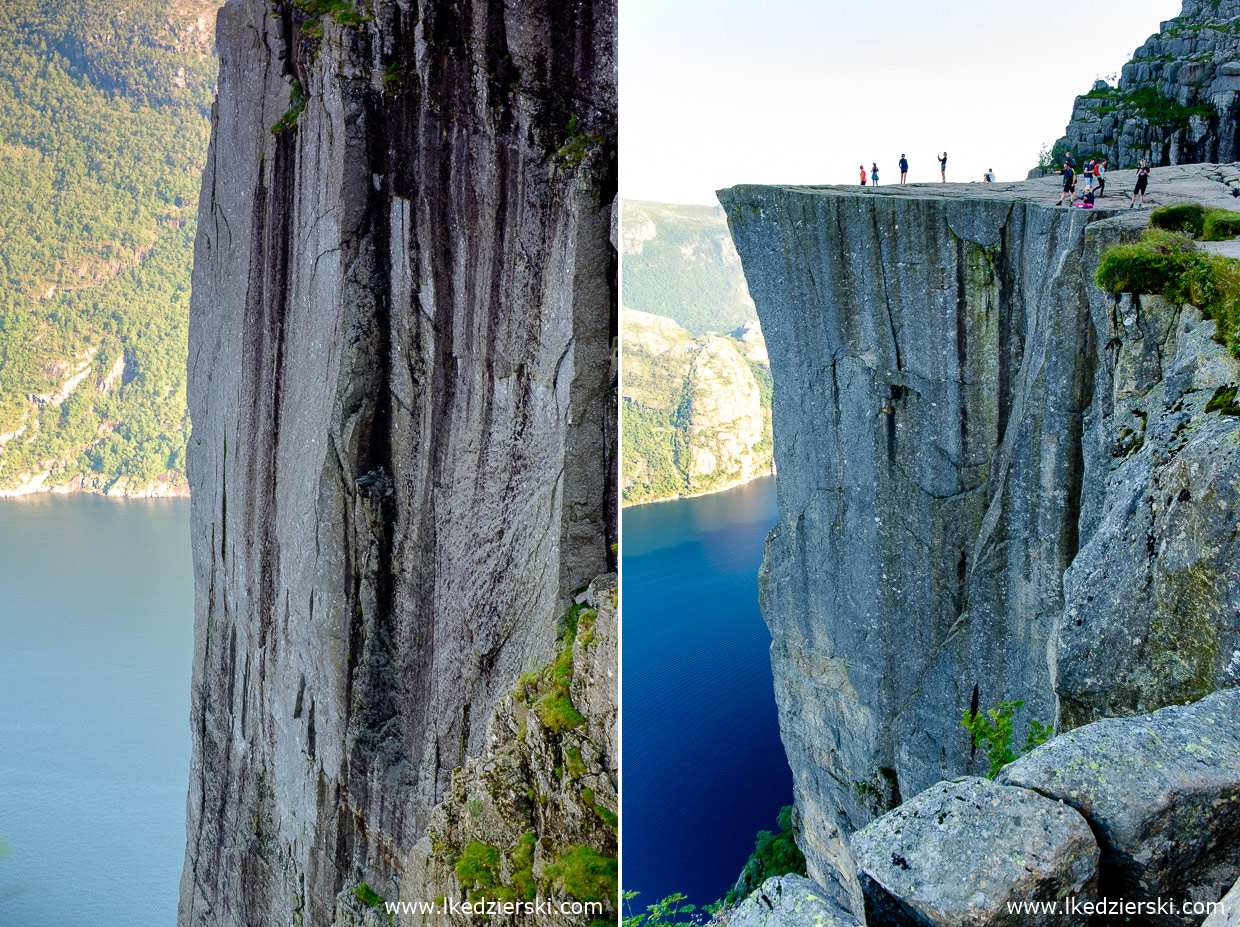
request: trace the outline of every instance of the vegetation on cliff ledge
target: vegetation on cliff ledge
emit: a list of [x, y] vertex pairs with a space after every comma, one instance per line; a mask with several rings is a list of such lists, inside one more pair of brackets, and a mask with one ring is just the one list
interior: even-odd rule
[[1209, 234], [1224, 238], [1240, 217], [1235, 213], [1219, 210], [1209, 210], [1194, 204], [1179, 204], [1155, 210], [1151, 217], [1151, 228], [1144, 232], [1140, 241], [1112, 246], [1102, 255], [1095, 277], [1097, 284], [1107, 292], [1158, 295], [1177, 305], [1192, 304], [1216, 322], [1218, 339], [1236, 356], [1240, 356], [1240, 261], [1201, 251], [1196, 248], [1195, 239]]

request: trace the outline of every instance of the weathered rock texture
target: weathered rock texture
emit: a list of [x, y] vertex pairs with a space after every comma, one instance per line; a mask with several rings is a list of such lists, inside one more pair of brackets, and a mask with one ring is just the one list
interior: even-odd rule
[[487, 720], [520, 673], [553, 657], [553, 621], [576, 591], [607, 569], [615, 525], [613, 371], [614, 3], [545, 1], [511, 6], [374, 0], [310, 21], [306, 4], [230, 0], [219, 15], [220, 85], [202, 197], [194, 276], [189, 371], [196, 611], [188, 836], [179, 921], [182, 926], [361, 923], [336, 903], [362, 881], [386, 899], [418, 894], [405, 880], [407, 860], [459, 765], [487, 749]]
[[[502, 898], [516, 902], [548, 901], [543, 910], [526, 906], [490, 919], [494, 925], [535, 923], [556, 927], [569, 927], [596, 920], [614, 923], [616, 912], [619, 758], [617, 747], [617, 582], [614, 574], [597, 580], [561, 635], [563, 649], [555, 664], [521, 678], [514, 694], [503, 697], [488, 727], [486, 751], [454, 774], [451, 795], [433, 811], [427, 835], [414, 847], [403, 900], [413, 902], [429, 898]], [[404, 927], [456, 924], [466, 927], [478, 921], [450, 910], [402, 918]], [[562, 693], [547, 683], [565, 664], [572, 673], [567, 695], [584, 720], [578, 723], [555, 709]], [[598, 902], [605, 906], [585, 917], [571, 903], [575, 901]]]
[[1220, 907], [1210, 914], [1203, 923], [1202, 927], [1240, 927], [1240, 881], [1238, 881], [1221, 901]]
[[837, 906], [821, 888], [802, 876], [786, 875], [768, 879], [746, 899], [735, 907], [724, 924], [728, 927], [855, 927], [858, 923], [849, 912]]
[[[1023, 699], [1015, 740], [1023, 743], [1026, 720], [1061, 718], [1063, 727], [1193, 700], [1236, 681], [1238, 575], [1229, 565], [1235, 513], [1228, 507], [1235, 420], [1203, 409], [1218, 387], [1240, 379], [1240, 367], [1210, 340], [1215, 327], [1190, 308], [1179, 311], [1148, 298], [1111, 298], [1092, 282], [1099, 255], [1108, 245], [1133, 238], [1145, 221], [1139, 212], [1055, 208], [1056, 182], [1050, 179], [1008, 185], [881, 188], [738, 187], [721, 192], [770, 351], [781, 519], [769, 538], [759, 587], [770, 632], [782, 734], [793, 771], [809, 875], [824, 884], [836, 879], [861, 903], [846, 835], [940, 779], [984, 771], [984, 758], [960, 723], [963, 713]], [[1152, 183], [1160, 198], [1234, 203], [1213, 166], [1158, 169]], [[1127, 644], [1090, 648], [1080, 643], [1092, 634]], [[1133, 498], [1152, 500], [1156, 516], [1147, 519]], [[1190, 476], [1211, 481], [1180, 494]]]
[[1107, 157], [1112, 167], [1134, 167], [1143, 156], [1155, 166], [1240, 160], [1240, 3], [1235, 0], [1185, 0], [1180, 16], [1161, 24], [1159, 33], [1151, 36], [1122, 68], [1117, 87], [1098, 81], [1090, 93], [1076, 98], [1070, 123], [1056, 151], [1070, 149], [1083, 158], [1094, 154]]
[[[1074, 809], [1024, 788], [1000, 785], [983, 778], [965, 777], [937, 784], [861, 830], [851, 838], [865, 899], [867, 924], [889, 927], [945, 927], [1085, 925], [1089, 917], [1069, 909], [1065, 899], [1093, 898], [1097, 884], [1099, 851], [1086, 820]], [[1036, 911], [1020, 906], [1029, 902], [1055, 905], [1052, 911]]]
[[[999, 781], [1032, 790], [1076, 808], [1087, 819], [1101, 846], [1100, 895], [1134, 901], [1216, 902], [1240, 876], [1240, 687], [1214, 693], [1193, 705], [1169, 707], [1146, 716], [1098, 721], [1062, 735], [1004, 768]], [[1199, 924], [1201, 915], [1184, 917], [1168, 913], [1144, 918], [1142, 922], [1168, 925]]]

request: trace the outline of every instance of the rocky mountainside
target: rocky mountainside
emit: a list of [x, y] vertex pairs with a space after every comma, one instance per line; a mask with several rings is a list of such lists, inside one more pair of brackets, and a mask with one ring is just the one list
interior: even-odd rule
[[[615, 484], [615, 4], [539, 2], [511, 7], [444, 3], [415, 7], [393, 0], [228, 0], [216, 23], [221, 75], [199, 211], [189, 338], [191, 524], [195, 579], [195, 648], [192, 703], [193, 754], [179, 923], [183, 926], [379, 924], [388, 918], [375, 899], [435, 900], [414, 854], [454, 789], [453, 772], [486, 755], [520, 674], [564, 655], [552, 618], [614, 561], [617, 495]], [[545, 684], [569, 730], [590, 704], [555, 673]], [[501, 833], [482, 829], [471, 838], [505, 850]], [[573, 892], [545, 868], [548, 891]]]
[[1113, 167], [1135, 167], [1141, 157], [1156, 165], [1240, 161], [1240, 2], [1236, 0], [1184, 0], [1181, 14], [1160, 27], [1123, 67], [1117, 87], [1100, 80], [1090, 92], [1076, 99], [1065, 137], [1054, 147], [1057, 158], [1070, 149], [1080, 157], [1106, 156]]
[[622, 411], [624, 444], [622, 469], [623, 497], [627, 504], [703, 493], [745, 481], [770, 471], [772, 458], [769, 371], [764, 340], [758, 323], [752, 322], [730, 335], [710, 333], [696, 336], [667, 318], [625, 308], [621, 315], [624, 362]]
[[[1229, 500], [1240, 473], [1240, 420], [1219, 397], [1240, 381], [1240, 362], [1213, 339], [1216, 325], [1191, 306], [1171, 306], [1157, 297], [1109, 296], [1093, 282], [1100, 255], [1109, 245], [1134, 240], [1146, 222], [1140, 212], [1055, 208], [1055, 180], [1019, 184], [875, 190], [746, 186], [720, 191], [771, 353], [780, 512], [760, 574], [761, 605], [770, 630], [781, 731], [794, 775], [801, 843], [812, 878], [861, 918], [865, 893], [849, 835], [937, 782], [986, 772], [986, 757], [960, 723], [966, 714], [1021, 700], [1014, 740], [1022, 743], [1031, 721], [1055, 722], [1058, 730], [1191, 702], [1240, 683], [1240, 574], [1235, 571], [1235, 507]], [[1152, 186], [1161, 198], [1235, 207], [1219, 167], [1155, 170]]]
[[757, 318], [736, 251], [727, 229], [726, 219], [720, 207], [670, 204], [625, 200], [622, 206], [623, 291], [625, 307], [669, 318], [695, 335], [732, 331]]
[[185, 365], [190, 269], [198, 188], [205, 156], [216, 70], [212, 49], [216, 0], [134, 0], [121, 7], [103, 0], [10, 0], [0, 11], [0, 180], [7, 193], [0, 206], [0, 496], [38, 491], [94, 491], [117, 495], [184, 494], [186, 437]]

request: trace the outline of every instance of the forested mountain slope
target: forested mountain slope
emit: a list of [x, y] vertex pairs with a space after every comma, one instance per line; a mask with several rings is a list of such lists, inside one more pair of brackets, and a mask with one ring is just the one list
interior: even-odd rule
[[133, 0], [120, 4], [101, 0], [6, 0], [0, 8], [0, 238], [0, 492], [88, 488], [120, 494], [181, 492], [188, 425], [185, 409], [185, 367], [191, 246], [215, 80], [212, 47], [216, 0]]

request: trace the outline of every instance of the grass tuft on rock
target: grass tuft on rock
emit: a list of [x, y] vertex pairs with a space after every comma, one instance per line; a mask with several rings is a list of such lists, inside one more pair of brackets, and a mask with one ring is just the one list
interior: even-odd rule
[[577, 900], [602, 902], [610, 906], [617, 904], [618, 864], [614, 857], [602, 855], [589, 846], [578, 845], [567, 848], [553, 863], [546, 866], [545, 873], [548, 878], [561, 884], [566, 893]]
[[[1175, 213], [1172, 218], [1160, 220], [1164, 227], [1147, 229], [1139, 242], [1113, 246], [1103, 254], [1095, 275], [1096, 284], [1112, 294], [1129, 293], [1160, 296], [1177, 305], [1191, 303], [1216, 322], [1218, 339], [1235, 356], [1240, 356], [1240, 261], [1198, 251], [1192, 237], [1184, 231], [1166, 228], [1177, 223], [1184, 228], [1196, 227], [1191, 210]], [[1165, 209], [1181, 209], [1177, 206]]]

